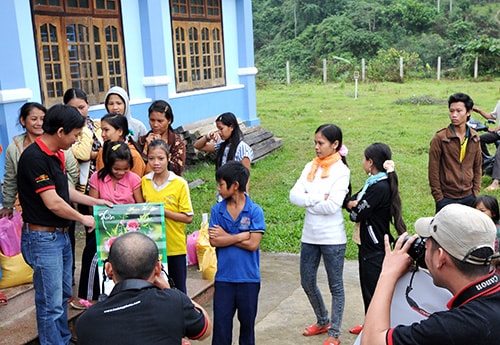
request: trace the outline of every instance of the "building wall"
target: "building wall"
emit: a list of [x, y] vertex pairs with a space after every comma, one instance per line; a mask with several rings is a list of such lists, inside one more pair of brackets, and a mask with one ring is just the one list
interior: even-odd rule
[[[221, 0], [222, 7], [226, 72], [226, 87], [189, 92], [176, 93], [169, 2], [164, 0], [121, 0], [124, 42], [129, 94], [131, 101], [131, 111], [134, 117], [144, 122], [148, 128], [147, 109], [152, 101], [158, 99], [167, 100], [172, 106], [175, 118], [174, 127], [215, 116], [223, 112], [230, 111], [250, 125], [259, 124], [255, 102], [255, 75], [257, 71], [254, 66], [251, 0]], [[34, 34], [29, 0], [2, 0], [0, 4], [0, 32], [9, 32], [1, 37], [0, 63], [0, 142], [6, 149], [13, 136], [22, 132], [22, 128], [17, 124], [18, 110], [27, 101], [41, 102]], [[106, 113], [103, 104], [91, 107], [89, 114], [92, 118], [100, 118]], [[0, 158], [0, 180], [3, 176], [4, 168], [4, 154]]]

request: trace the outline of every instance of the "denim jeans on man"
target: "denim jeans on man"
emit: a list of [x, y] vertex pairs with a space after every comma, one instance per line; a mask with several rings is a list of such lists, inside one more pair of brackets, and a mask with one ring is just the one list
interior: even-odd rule
[[68, 327], [67, 310], [67, 303], [72, 294], [72, 251], [69, 237], [67, 232], [49, 232], [35, 231], [24, 229], [22, 233], [21, 248], [24, 259], [34, 269], [33, 280], [35, 295], [36, 314], [40, 345], [66, 345], [70, 343], [71, 335]]
[[[328, 336], [339, 338], [345, 301], [343, 278], [344, 257], [346, 248], [346, 244], [332, 245], [321, 245], [301, 243], [300, 266], [301, 284], [308, 298], [316, 316], [318, 325], [326, 325], [330, 321], [330, 327], [328, 331]], [[321, 256], [323, 260], [327, 275], [330, 292], [332, 297], [331, 304], [331, 318], [329, 319], [328, 312], [317, 284], [317, 274]]]

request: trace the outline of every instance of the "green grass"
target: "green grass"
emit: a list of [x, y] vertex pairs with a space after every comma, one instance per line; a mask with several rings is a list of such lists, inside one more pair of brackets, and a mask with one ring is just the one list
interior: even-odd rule
[[[268, 85], [257, 90], [257, 109], [261, 125], [283, 140], [283, 147], [266, 158], [254, 164], [251, 172], [250, 195], [264, 209], [267, 227], [261, 248], [265, 251], [298, 253], [304, 214], [304, 209], [292, 205], [288, 198], [289, 192], [307, 162], [315, 157], [313, 140], [315, 128], [324, 123], [334, 123], [343, 130], [344, 143], [349, 149], [347, 161], [351, 170], [351, 182], [354, 193], [363, 186], [366, 176], [361, 165], [364, 149], [373, 142], [386, 142], [392, 149], [400, 184], [404, 218], [411, 233], [417, 217], [433, 215], [434, 205], [428, 184], [427, 173], [428, 148], [431, 138], [437, 130], [448, 125], [447, 98], [454, 92], [464, 92], [470, 95], [476, 104], [487, 111], [491, 111], [500, 96], [500, 86], [498, 82], [444, 81], [415, 81], [402, 84], [391, 83], [359, 84], [358, 99], [354, 101], [354, 84], [296, 84], [288, 87], [283, 85]], [[188, 232], [196, 231], [201, 221], [201, 213], [209, 211], [215, 199], [214, 165], [200, 164], [184, 173], [188, 180], [199, 178], [207, 179], [207, 183], [190, 191], [195, 212], [194, 222], [188, 226]], [[344, 210], [348, 240], [347, 258], [354, 259], [357, 255], [357, 248], [350, 239], [354, 227]], [[489, 185], [490, 177], [483, 177], [483, 187]], [[481, 115], [473, 114], [476, 119], [481, 120]]]

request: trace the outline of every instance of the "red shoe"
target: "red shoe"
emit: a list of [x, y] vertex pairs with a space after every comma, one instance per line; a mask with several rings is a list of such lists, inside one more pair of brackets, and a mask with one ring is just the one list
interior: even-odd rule
[[339, 338], [331, 337], [330, 337], [322, 343], [324, 344], [322, 345], [340, 345], [341, 342]]
[[364, 325], [359, 325], [355, 326], [349, 329], [349, 332], [352, 334], [360, 334], [361, 330], [362, 332], [363, 326]]
[[306, 327], [303, 333], [304, 336], [311, 336], [320, 334], [328, 332], [328, 331], [330, 324], [328, 323], [327, 325], [323, 325], [321, 326], [317, 324], [316, 324]]

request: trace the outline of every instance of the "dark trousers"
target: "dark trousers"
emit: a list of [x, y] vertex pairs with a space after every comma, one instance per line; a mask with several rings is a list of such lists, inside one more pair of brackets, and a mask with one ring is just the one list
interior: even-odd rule
[[167, 256], [168, 264], [168, 276], [172, 279], [174, 283], [176, 288], [186, 294], [187, 292], [186, 286], [187, 272], [187, 265], [186, 256], [184, 253], [183, 255]]
[[385, 252], [363, 252], [363, 248], [359, 247], [358, 259], [359, 269], [359, 273], [361, 290], [366, 314], [369, 305], [373, 296], [378, 280], [380, 273], [382, 269], [382, 264], [385, 256]]
[[468, 206], [472, 206], [473, 202], [474, 202], [475, 198], [473, 194], [470, 195], [464, 198], [456, 199], [446, 198], [446, 197], [436, 203], [436, 213], [440, 211], [443, 207], [447, 206], [447, 205], [456, 203]]
[[[495, 143], [500, 140], [500, 135], [499, 135], [495, 132], [487, 132], [489, 133], [482, 134], [480, 137], [481, 149], [484, 154], [489, 156], [490, 154], [487, 147], [487, 144], [491, 144]], [[495, 159], [492, 172], [492, 178], [495, 179], [500, 180], [500, 151], [498, 148], [495, 153]]]
[[100, 293], [100, 289], [97, 265], [97, 255], [96, 257], [97, 250], [95, 230], [91, 232], [86, 231], [86, 244], [82, 253], [82, 261], [81, 269], [78, 293], [78, 297], [89, 300], [97, 300]]
[[239, 310], [237, 315], [240, 325], [239, 345], [255, 345], [255, 321], [257, 313], [258, 301], [258, 296], [260, 289], [260, 283], [236, 283], [220, 282], [216, 281], [214, 285], [213, 314], [213, 328], [212, 345], [232, 345], [233, 324], [233, 320], [236, 310]]

